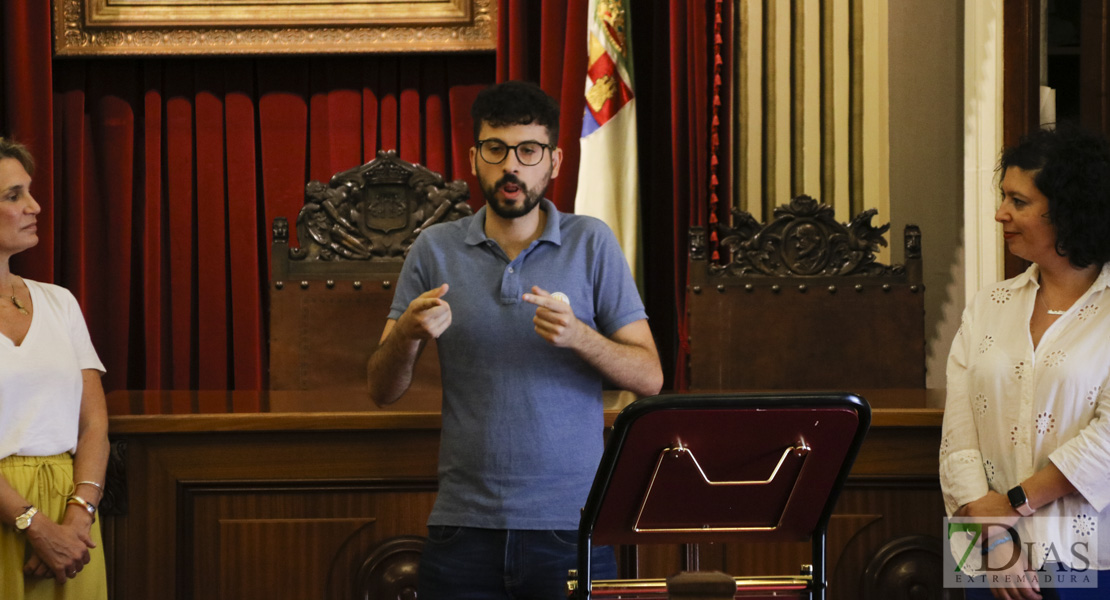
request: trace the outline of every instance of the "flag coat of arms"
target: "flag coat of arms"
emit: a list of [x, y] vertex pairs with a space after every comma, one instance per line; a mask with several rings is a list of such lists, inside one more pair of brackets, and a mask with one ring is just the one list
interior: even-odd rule
[[589, 0], [587, 36], [589, 62], [585, 86], [585, 106], [581, 139], [581, 155], [575, 205], [575, 213], [597, 217], [608, 224], [616, 236], [635, 276], [639, 277], [639, 200], [636, 119], [630, 33], [629, 0]]

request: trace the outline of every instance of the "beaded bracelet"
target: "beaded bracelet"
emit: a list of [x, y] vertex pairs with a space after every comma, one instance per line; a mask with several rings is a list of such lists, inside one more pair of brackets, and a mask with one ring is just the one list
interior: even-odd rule
[[1001, 545], [1012, 540], [1011, 536], [1008, 533], [992, 542], [983, 550], [982, 554], [985, 555], [992, 551]]

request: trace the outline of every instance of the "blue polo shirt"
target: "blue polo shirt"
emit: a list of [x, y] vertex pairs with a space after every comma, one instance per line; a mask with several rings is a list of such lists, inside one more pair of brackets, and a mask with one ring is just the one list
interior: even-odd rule
[[416, 239], [404, 264], [389, 317], [397, 320], [415, 297], [446, 282], [450, 287], [443, 299], [451, 305], [452, 323], [437, 341], [443, 384], [442, 434], [439, 461], [439, 493], [428, 524], [507, 529], [575, 529], [603, 449], [602, 377], [571, 350], [551, 346], [534, 331], [533, 318], [537, 307], [520, 299], [534, 284], [550, 292], [565, 292], [578, 319], [607, 336], [634, 321], [647, 318], [643, 304], [615, 237], [605, 224], [594, 218], [561, 213], [545, 198], [540, 207], [548, 213], [544, 233], [513, 261], [484, 231], [486, 207], [471, 217], [430, 227]]

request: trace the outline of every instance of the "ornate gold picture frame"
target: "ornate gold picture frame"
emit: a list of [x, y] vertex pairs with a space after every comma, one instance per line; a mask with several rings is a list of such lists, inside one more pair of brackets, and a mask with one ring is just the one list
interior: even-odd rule
[[498, 0], [206, 0], [52, 0], [56, 57], [145, 55], [324, 54], [472, 51], [488, 51], [496, 49]]

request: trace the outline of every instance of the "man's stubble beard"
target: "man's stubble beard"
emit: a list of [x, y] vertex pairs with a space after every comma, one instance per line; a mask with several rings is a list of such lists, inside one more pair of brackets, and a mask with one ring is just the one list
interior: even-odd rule
[[[544, 196], [551, 180], [551, 170], [549, 170], [541, 184], [542, 188], [535, 192], [516, 176], [510, 173], [504, 175], [491, 186], [479, 175], [479, 183], [488, 207], [501, 218], [510, 220], [525, 216], [533, 210]], [[506, 207], [497, 200], [496, 193], [505, 183], [512, 183], [518, 186], [525, 197], [524, 203], [518, 207], [512, 208]]]

